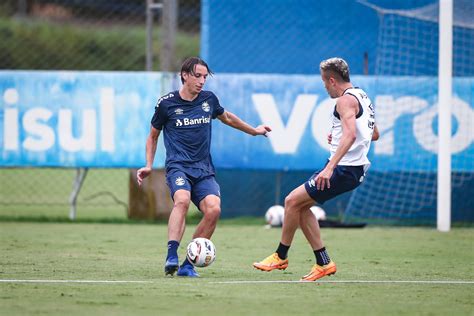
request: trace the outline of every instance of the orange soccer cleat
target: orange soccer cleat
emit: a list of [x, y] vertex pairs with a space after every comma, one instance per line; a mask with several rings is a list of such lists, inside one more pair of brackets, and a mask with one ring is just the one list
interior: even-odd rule
[[336, 267], [335, 263], [331, 261], [329, 264], [322, 266], [315, 264], [312, 268], [309, 274], [306, 275], [302, 277], [300, 281], [315, 281], [325, 276], [327, 276], [335, 274], [337, 270]]
[[280, 259], [277, 253], [275, 253], [262, 260], [263, 261], [253, 263], [253, 266], [258, 269], [264, 271], [273, 271], [271, 270], [278, 269], [283, 270], [287, 268], [288, 266], [288, 259]]

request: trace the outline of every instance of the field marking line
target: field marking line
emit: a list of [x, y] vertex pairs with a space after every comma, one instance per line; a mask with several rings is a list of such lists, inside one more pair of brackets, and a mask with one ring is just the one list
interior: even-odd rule
[[[216, 281], [208, 282], [208, 284], [228, 284], [232, 285], [247, 284], [282, 284], [286, 283], [319, 284], [343, 283], [348, 284], [435, 284], [442, 285], [440, 284], [455, 285], [467, 285], [474, 284], [474, 281], [456, 280], [336, 280], [332, 281], [328, 280], [313, 281], [283, 280], [234, 280], [232, 281]], [[97, 284], [154, 284], [159, 283], [159, 280], [152, 281], [138, 280], [55, 280], [33, 279], [0, 279], [0, 283], [74, 283]]]
[[257, 280], [252, 281], [250, 280], [237, 280], [233, 281], [223, 281], [209, 282], [212, 284], [263, 284], [268, 283], [272, 284], [277, 283], [301, 283], [305, 284], [324, 283], [338, 283], [371, 284], [474, 284], [474, 281], [454, 280], [337, 280], [331, 281], [327, 280], [317, 281], [290, 281], [267, 280], [269, 281], [261, 280], [257, 281]]
[[136, 283], [140, 284], [153, 283], [157, 283], [152, 281], [130, 280], [45, 280], [23, 279], [25, 280], [17, 279], [0, 279], [0, 283], [79, 283], [102, 284], [117, 284]]

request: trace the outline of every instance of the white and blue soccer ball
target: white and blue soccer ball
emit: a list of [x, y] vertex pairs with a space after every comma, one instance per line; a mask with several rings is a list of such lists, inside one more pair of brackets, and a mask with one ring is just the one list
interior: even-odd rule
[[309, 208], [315, 216], [318, 221], [321, 220], [325, 220], [326, 218], [326, 212], [321, 207], [317, 206], [313, 206]]
[[284, 218], [284, 207], [280, 205], [276, 205], [272, 206], [266, 211], [265, 216], [265, 220], [267, 224], [271, 227], [278, 227], [282, 226]]
[[187, 248], [187, 258], [194, 266], [199, 267], [206, 267], [212, 264], [216, 257], [216, 249], [214, 245], [211, 240], [201, 237], [193, 239], [188, 245]]

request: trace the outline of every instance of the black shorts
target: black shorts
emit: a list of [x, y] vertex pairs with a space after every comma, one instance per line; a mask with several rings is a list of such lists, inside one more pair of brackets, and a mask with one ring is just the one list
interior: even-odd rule
[[325, 187], [324, 190], [318, 190], [316, 186], [315, 178], [324, 168], [315, 172], [305, 184], [305, 188], [310, 197], [320, 204], [321, 204], [343, 193], [357, 188], [363, 181], [365, 174], [364, 166], [347, 166], [337, 165], [330, 179], [330, 188]]

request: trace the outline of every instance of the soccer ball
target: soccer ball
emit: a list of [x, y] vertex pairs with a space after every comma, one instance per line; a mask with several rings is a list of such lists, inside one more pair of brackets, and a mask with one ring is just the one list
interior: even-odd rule
[[280, 205], [275, 205], [273, 206], [272, 206], [266, 211], [265, 216], [266, 223], [272, 227], [277, 227], [282, 226], [284, 217], [284, 207]]
[[206, 267], [213, 263], [215, 259], [216, 255], [216, 250], [214, 245], [211, 240], [204, 238], [195, 238], [188, 244], [187, 249], [187, 258], [194, 266], [199, 267]]
[[313, 206], [309, 208], [315, 216], [317, 220], [325, 220], [326, 218], [326, 214], [324, 210], [321, 207], [317, 206]]

